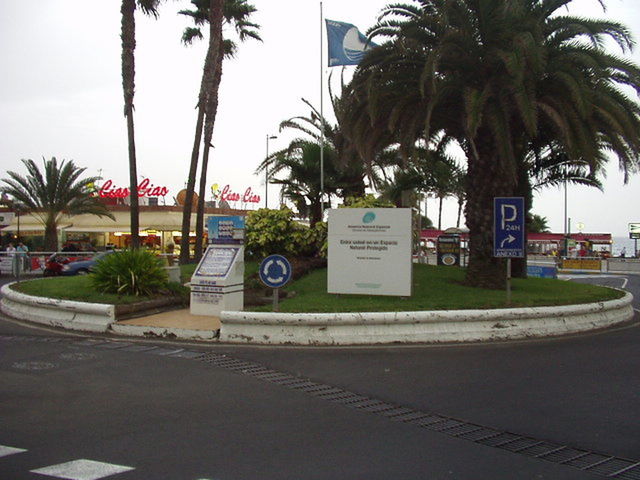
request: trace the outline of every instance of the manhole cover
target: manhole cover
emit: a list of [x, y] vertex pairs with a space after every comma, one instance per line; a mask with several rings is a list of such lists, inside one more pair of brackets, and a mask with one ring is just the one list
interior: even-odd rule
[[23, 370], [37, 371], [48, 370], [52, 369], [57, 367], [57, 364], [49, 362], [35, 361], [26, 361], [24, 362], [17, 362], [13, 363], [12, 367], [16, 369]]

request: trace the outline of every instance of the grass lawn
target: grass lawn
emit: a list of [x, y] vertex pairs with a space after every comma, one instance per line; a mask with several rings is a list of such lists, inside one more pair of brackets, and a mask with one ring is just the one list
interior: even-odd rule
[[93, 288], [90, 282], [90, 275], [77, 276], [50, 277], [21, 282], [12, 286], [13, 289], [22, 293], [29, 295], [70, 300], [93, 303], [116, 304], [130, 304], [150, 299], [154, 297], [140, 297], [124, 295], [106, 294], [96, 292]]
[[[326, 293], [327, 269], [316, 270], [292, 283], [285, 290], [296, 293], [293, 297], [280, 301], [280, 310], [284, 312], [319, 312], [402, 311], [506, 308], [506, 292], [463, 287], [464, 270], [452, 267], [442, 267], [414, 264], [413, 295], [409, 298], [362, 295], [333, 295]], [[618, 291], [602, 287], [557, 280], [532, 278], [528, 279], [512, 279], [512, 307], [520, 307], [588, 303], [619, 298], [624, 294]], [[150, 299], [149, 298], [97, 293], [92, 289], [89, 276], [71, 276], [39, 279], [20, 283], [12, 288], [25, 294], [95, 303], [128, 304]], [[258, 262], [245, 262], [245, 278], [254, 274], [259, 266]], [[181, 266], [182, 277], [189, 279], [195, 268], [194, 264]], [[254, 311], [271, 311], [271, 305], [261, 307], [249, 307]]]
[[[327, 279], [327, 269], [316, 270], [285, 288], [290, 292], [295, 292], [294, 297], [280, 301], [280, 312], [317, 312], [404, 311], [507, 308], [505, 291], [488, 290], [466, 287], [461, 284], [465, 274], [463, 269], [451, 267], [442, 267], [414, 264], [413, 294], [410, 298], [364, 295], [338, 295], [326, 293]], [[511, 307], [547, 306], [586, 303], [615, 299], [624, 296], [621, 292], [602, 287], [557, 280], [532, 278], [528, 279], [512, 279], [512, 300]], [[271, 311], [271, 306], [251, 308], [255, 311]]]
[[[100, 293], [95, 291], [92, 287], [90, 280], [91, 274], [82, 276], [64, 276], [43, 278], [22, 282], [13, 286], [15, 290], [29, 295], [70, 300], [93, 303], [116, 304], [130, 304], [166, 296], [166, 294], [162, 294], [155, 297], [132, 296]], [[180, 265], [182, 282], [189, 282], [197, 264]], [[259, 265], [257, 262], [245, 262], [245, 277], [256, 273]], [[188, 302], [188, 293], [183, 292], [184, 287], [175, 286], [170, 288], [173, 294], [183, 297]]]

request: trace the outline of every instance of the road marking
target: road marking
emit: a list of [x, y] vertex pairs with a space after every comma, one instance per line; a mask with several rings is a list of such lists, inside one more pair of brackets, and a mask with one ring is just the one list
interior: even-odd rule
[[565, 280], [569, 280], [589, 278], [605, 278], [609, 279], [614, 278], [621, 278], [623, 281], [621, 288], [625, 289], [629, 281], [628, 277], [620, 277], [617, 275], [606, 275], [608, 274], [594, 275], [589, 274], [587, 275], [571, 275], [561, 274], [563, 275], [558, 275], [558, 279]]
[[96, 480], [135, 469], [133, 467], [123, 466], [83, 459], [82, 459], [33, 470], [30, 472], [67, 480]]
[[25, 452], [28, 450], [18, 448], [1, 445], [0, 446], [0, 457], [2, 457], [19, 453]]
[[53, 369], [57, 367], [57, 363], [38, 361], [26, 361], [24, 362], [16, 362], [12, 364], [12, 368], [22, 370], [37, 371], [41, 371]]

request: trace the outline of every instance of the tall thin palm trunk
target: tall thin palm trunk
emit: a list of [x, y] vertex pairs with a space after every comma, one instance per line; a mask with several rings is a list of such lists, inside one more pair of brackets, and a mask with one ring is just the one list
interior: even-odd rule
[[193, 198], [200, 147], [202, 136], [205, 112], [208, 96], [212, 90], [215, 74], [214, 68], [217, 63], [217, 56], [223, 54], [221, 45], [216, 40], [221, 36], [224, 0], [210, 0], [209, 20], [210, 30], [210, 40], [204, 66], [197, 108], [198, 114], [186, 191], [181, 233], [181, 240], [180, 263], [185, 264], [189, 262], [189, 237]]
[[136, 0], [122, 0], [121, 11], [122, 16], [121, 25], [122, 57], [122, 76], [124, 99], [124, 112], [127, 122], [130, 196], [130, 212], [131, 248], [139, 248], [139, 204], [137, 192], [137, 169], [133, 112], [134, 108], [133, 102], [135, 87], [135, 59], [134, 52], [136, 43], [135, 38], [135, 20]]
[[[200, 260], [203, 250], [204, 228], [204, 211], [206, 191], [207, 173], [213, 130], [217, 113], [218, 105], [218, 97], [222, 74], [222, 69], [223, 55], [218, 55], [216, 68], [214, 76], [214, 83], [207, 102], [205, 119], [204, 134], [204, 145], [203, 158], [200, 177], [199, 194], [196, 219], [196, 234], [195, 257], [196, 261]], [[220, 44], [222, 46], [222, 37], [219, 38]]]
[[463, 208], [464, 202], [461, 198], [458, 198], [458, 208], [457, 215], [456, 228], [460, 229], [461, 216]]

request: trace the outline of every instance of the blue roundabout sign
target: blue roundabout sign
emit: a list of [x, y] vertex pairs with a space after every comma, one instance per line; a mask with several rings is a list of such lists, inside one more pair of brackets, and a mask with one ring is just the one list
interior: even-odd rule
[[288, 260], [283, 255], [270, 255], [261, 262], [259, 269], [259, 275], [261, 280], [267, 287], [274, 288], [279, 288], [285, 285], [291, 279], [292, 273], [292, 269]]

